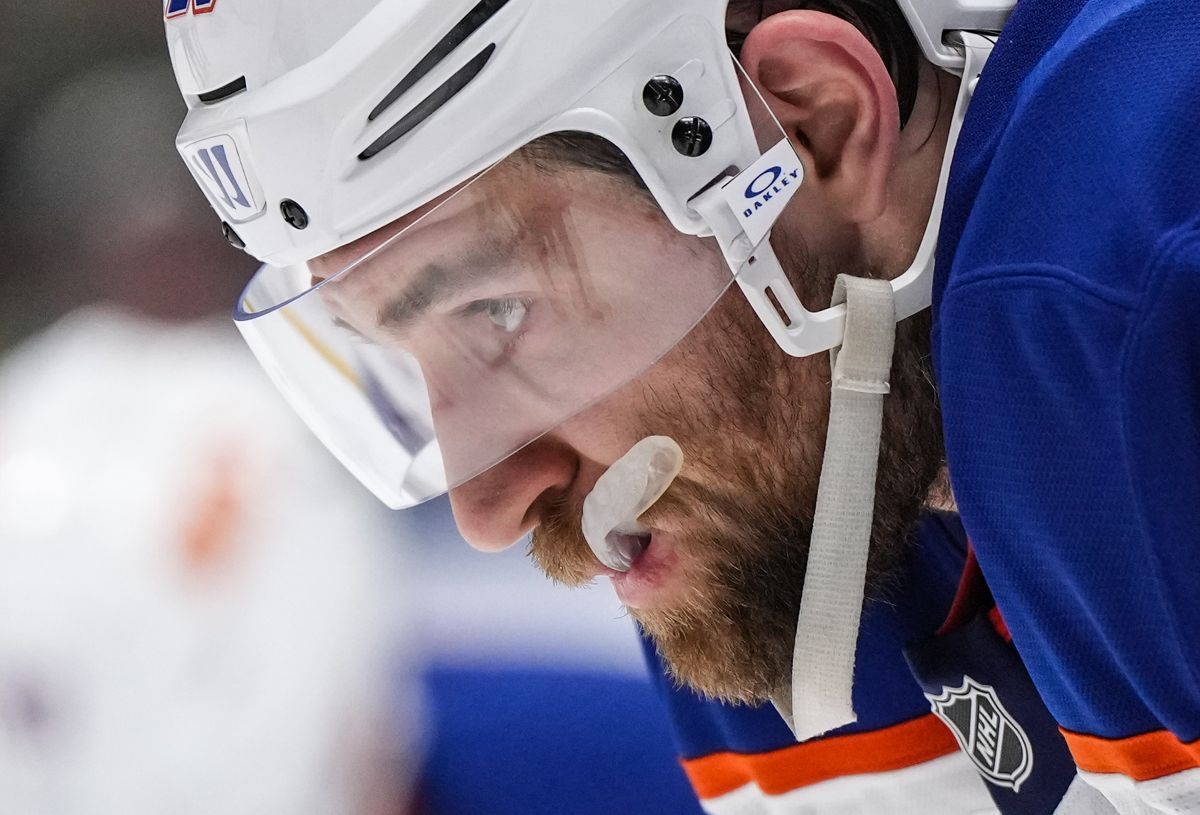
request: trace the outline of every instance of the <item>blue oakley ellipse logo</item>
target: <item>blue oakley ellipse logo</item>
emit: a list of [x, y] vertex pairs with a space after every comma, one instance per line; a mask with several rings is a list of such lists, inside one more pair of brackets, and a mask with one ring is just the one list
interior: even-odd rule
[[[782, 167], [776, 166], [763, 172], [752, 181], [748, 186], [745, 193], [746, 199], [754, 199], [768, 191], [780, 178], [783, 174]], [[767, 179], [765, 183], [760, 184], [764, 179]]]
[[754, 202], [743, 211], [743, 217], [749, 218], [757, 211], [761, 209], [774, 199], [776, 195], [782, 195], [786, 188], [792, 186], [793, 182], [800, 182], [800, 169], [785, 172], [781, 166], [774, 166], [764, 171], [752, 180], [745, 190], [745, 198]]

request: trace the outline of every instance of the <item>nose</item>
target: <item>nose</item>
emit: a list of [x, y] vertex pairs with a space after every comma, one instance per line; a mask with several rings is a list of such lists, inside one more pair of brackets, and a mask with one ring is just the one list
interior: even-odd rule
[[461, 534], [473, 548], [485, 551], [499, 551], [510, 546], [538, 526], [548, 507], [554, 500], [567, 492], [579, 468], [579, 458], [567, 445], [550, 437], [544, 437], [523, 448], [481, 474], [450, 492], [451, 505]]

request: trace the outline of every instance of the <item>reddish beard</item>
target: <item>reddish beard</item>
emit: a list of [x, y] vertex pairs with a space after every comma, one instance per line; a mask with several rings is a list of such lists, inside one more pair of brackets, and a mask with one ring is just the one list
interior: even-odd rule
[[[739, 296], [733, 292], [659, 367], [687, 371], [695, 392], [664, 388], [675, 397], [670, 405], [657, 398], [653, 371], [641, 390], [646, 409], [633, 441], [651, 434], [671, 435], [685, 451], [685, 467], [679, 479], [641, 520], [652, 529], [657, 525], [671, 529], [684, 590], [668, 606], [630, 612], [653, 640], [676, 680], [703, 694], [727, 701], [761, 703], [789, 686], [796, 623], [806, 567], [827, 414], [828, 362], [826, 354], [799, 360], [787, 357], [763, 333]], [[940, 416], [928, 363], [928, 318], [923, 316], [901, 323], [892, 378], [893, 393], [886, 407], [867, 597], [881, 596], [903, 556], [924, 500], [942, 465]], [[530, 555], [551, 579], [572, 586], [587, 583], [597, 566], [580, 528], [580, 506], [551, 505], [531, 540]]]
[[[641, 520], [652, 529], [670, 529], [675, 555], [675, 578], [682, 587], [669, 604], [649, 609], [634, 609], [629, 612], [654, 641], [677, 680], [711, 696], [732, 701], [760, 701], [776, 690], [791, 671], [791, 644], [805, 568], [812, 490], [791, 488], [783, 495], [768, 490], [762, 479], [742, 473], [714, 488], [705, 486], [712, 474], [701, 479], [681, 476]], [[578, 511], [559, 504], [548, 515], [531, 540], [531, 555], [550, 578], [573, 587], [587, 582], [595, 572], [596, 562], [581, 532]], [[675, 437], [688, 450], [688, 441]]]
[[[676, 557], [674, 579], [682, 586], [667, 605], [629, 612], [655, 642], [677, 680], [711, 696], [728, 700], [757, 701], [767, 698], [791, 674], [792, 641], [804, 572], [820, 450], [810, 439], [818, 437], [826, 398], [819, 389], [810, 399], [779, 399], [782, 376], [799, 368], [819, 369], [823, 359], [792, 360], [760, 337], [748, 337], [744, 300], [734, 292], [637, 388], [637, 399], [644, 406], [633, 441], [651, 434], [671, 435], [685, 451], [684, 470], [663, 497], [640, 519], [650, 528], [669, 529]], [[580, 508], [561, 500], [549, 506], [531, 540], [530, 554], [550, 579], [573, 586], [587, 583], [597, 565], [580, 528]], [[658, 387], [668, 374], [672, 382], [689, 381], [690, 394], [678, 386]], [[667, 405], [657, 394], [669, 393], [678, 400]]]

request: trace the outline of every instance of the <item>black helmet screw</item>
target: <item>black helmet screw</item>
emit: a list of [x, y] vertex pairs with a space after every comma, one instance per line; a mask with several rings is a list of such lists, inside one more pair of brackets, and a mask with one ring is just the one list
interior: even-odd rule
[[713, 140], [713, 132], [711, 127], [704, 119], [696, 117], [684, 117], [677, 122], [672, 133], [672, 141], [677, 151], [686, 157], [699, 157], [706, 153], [711, 147]]
[[673, 115], [681, 108], [684, 98], [683, 88], [679, 81], [670, 75], [658, 75], [650, 79], [644, 87], [642, 96], [644, 104], [649, 111], [656, 116], [665, 117]]
[[280, 205], [280, 211], [285, 222], [295, 229], [302, 230], [308, 226], [309, 222], [309, 217], [303, 207], [294, 201], [285, 198]]

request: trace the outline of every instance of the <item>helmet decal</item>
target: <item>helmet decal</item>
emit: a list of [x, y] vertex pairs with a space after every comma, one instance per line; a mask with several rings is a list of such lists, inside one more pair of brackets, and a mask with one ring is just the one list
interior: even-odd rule
[[194, 174], [209, 194], [210, 200], [219, 205], [232, 221], [241, 222], [259, 213], [263, 207], [255, 199], [247, 169], [241, 158], [236, 144], [231, 136], [223, 134], [194, 143], [185, 148], [184, 153], [190, 160]]
[[203, 14], [212, 12], [215, 8], [216, 0], [167, 0], [164, 18], [171, 19], [186, 15], [190, 12], [194, 14]]

